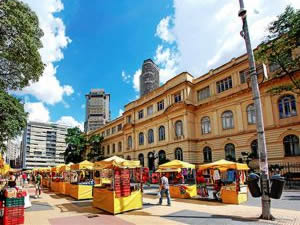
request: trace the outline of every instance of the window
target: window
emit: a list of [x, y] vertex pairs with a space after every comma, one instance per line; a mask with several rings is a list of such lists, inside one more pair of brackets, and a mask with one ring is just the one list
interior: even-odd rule
[[256, 111], [254, 105], [255, 104], [251, 104], [247, 107], [247, 111], [248, 123], [251, 124], [255, 124], [256, 122]]
[[212, 162], [212, 152], [210, 147], [206, 146], [205, 148], [204, 146], [203, 152], [203, 156], [204, 162]]
[[159, 129], [159, 141], [165, 140], [165, 127], [164, 126], [160, 126]]
[[108, 145], [107, 148], [107, 153], [109, 156], [110, 152], [110, 145]]
[[118, 142], [118, 152], [121, 152], [122, 150], [122, 142]]
[[178, 137], [183, 136], [183, 125], [181, 120], [177, 120], [179, 121], [176, 121], [175, 126], [175, 135]]
[[207, 87], [206, 87], [202, 89], [197, 92], [198, 100], [198, 101], [203, 100], [209, 97], [210, 97], [210, 89], [208, 85]]
[[280, 65], [274, 62], [272, 63], [270, 63], [269, 66], [269, 70], [271, 73], [274, 72], [280, 68]]
[[112, 133], [113, 135], [116, 131], [116, 127], [112, 127]]
[[223, 129], [230, 129], [234, 127], [233, 114], [231, 111], [225, 111], [222, 115], [222, 121]]
[[251, 149], [252, 157], [255, 159], [259, 158], [258, 157], [258, 144], [257, 140], [253, 140], [251, 143]]
[[109, 136], [110, 134], [110, 129], [106, 130], [106, 136]]
[[217, 92], [220, 93], [227, 90], [232, 88], [232, 80], [231, 76], [229, 77], [228, 77], [224, 79], [217, 82]]
[[149, 116], [153, 114], [153, 105], [149, 106], [147, 108], [147, 115]]
[[183, 161], [183, 153], [181, 148], [176, 148], [175, 151], [175, 158], [176, 160], [180, 160]]
[[143, 168], [144, 166], [144, 156], [141, 152], [138, 156], [138, 158], [140, 162], [140, 163], [142, 166]]
[[300, 154], [299, 142], [299, 138], [297, 136], [293, 135], [289, 135], [285, 137], [284, 136], [283, 142], [284, 146], [285, 156], [299, 156]]
[[181, 101], [181, 94], [180, 93], [176, 93], [175, 95], [174, 93], [174, 102], [176, 103]]
[[290, 117], [295, 116], [297, 115], [296, 104], [295, 97], [292, 95], [288, 95], [281, 97], [278, 102], [279, 111], [280, 119], [286, 118]]
[[104, 137], [105, 136], [105, 132], [103, 131], [102, 130], [101, 136]]
[[115, 149], [116, 147], [114, 143], [113, 142], [112, 149], [112, 153], [115, 153]]
[[144, 115], [143, 110], [140, 110], [138, 113], [138, 119], [142, 119], [144, 117], [143, 113]]
[[132, 136], [128, 136], [127, 144], [129, 149], [133, 148], [132, 147]]
[[127, 117], [127, 123], [131, 123], [131, 115], [130, 115], [128, 116]]
[[211, 132], [210, 119], [209, 117], [203, 117], [201, 121], [201, 124], [202, 134], [207, 134]]
[[225, 147], [225, 159], [230, 161], [234, 161], [236, 160], [235, 155], [235, 147], [234, 145], [230, 143], [231, 144], [226, 144]]
[[143, 132], [140, 132], [139, 135], [139, 145], [144, 145], [144, 136]]
[[148, 143], [150, 144], [154, 142], [154, 134], [153, 129], [149, 129], [151, 130], [148, 130]]
[[160, 165], [166, 162], [166, 154], [164, 150], [160, 150], [158, 154], [158, 164]]
[[120, 131], [122, 130], [122, 124], [119, 124], [117, 127], [119, 132]]
[[240, 79], [240, 83], [242, 84], [247, 82], [248, 75], [249, 71], [250, 70], [246, 69], [239, 72]]
[[163, 110], [164, 108], [164, 100], [163, 100], [157, 103], [157, 111]]

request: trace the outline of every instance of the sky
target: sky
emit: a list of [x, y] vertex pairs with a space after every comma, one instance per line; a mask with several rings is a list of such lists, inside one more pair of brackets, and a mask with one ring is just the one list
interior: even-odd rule
[[[111, 119], [117, 118], [124, 110], [124, 105], [139, 97], [139, 77], [143, 60], [150, 58], [160, 67], [160, 80], [161, 84], [180, 73], [186, 71], [194, 76], [198, 77], [236, 57], [246, 52], [244, 42], [240, 35], [241, 21], [237, 15], [239, 8], [238, 0], [111, 0], [21, 0], [29, 5], [39, 18], [40, 26], [44, 32], [42, 39], [43, 47], [40, 51], [43, 61], [46, 66], [43, 75], [38, 82], [32, 84], [16, 94], [25, 101], [25, 109], [29, 114], [29, 121], [54, 122], [82, 128], [85, 118], [85, 95], [93, 88], [102, 88], [111, 95], [110, 109], [111, 113]], [[289, 4], [298, 9], [300, 8], [300, 0], [244, 0], [248, 15], [248, 19], [253, 48], [263, 40], [269, 23], [275, 19]]]

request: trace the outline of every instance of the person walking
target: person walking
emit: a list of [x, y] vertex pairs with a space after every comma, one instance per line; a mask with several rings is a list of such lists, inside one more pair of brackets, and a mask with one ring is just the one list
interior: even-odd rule
[[24, 187], [27, 181], [27, 174], [24, 172], [22, 175], [23, 183], [23, 185]]
[[35, 178], [35, 198], [40, 198], [41, 192], [41, 187], [42, 177], [38, 171], [37, 174]]
[[163, 173], [161, 178], [160, 181], [160, 196], [159, 205], [163, 204], [162, 203], [164, 193], [165, 194], [167, 198], [167, 202], [168, 206], [171, 206], [171, 203], [169, 189], [169, 183], [168, 178], [167, 178], [165, 173]]

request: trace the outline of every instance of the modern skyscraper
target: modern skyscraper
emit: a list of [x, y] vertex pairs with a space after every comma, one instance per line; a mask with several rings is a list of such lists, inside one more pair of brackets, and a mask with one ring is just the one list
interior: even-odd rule
[[150, 92], [159, 87], [159, 69], [155, 63], [150, 59], [148, 59], [144, 61], [142, 68], [142, 73], [140, 76], [140, 95], [141, 97], [145, 95]]
[[110, 120], [110, 95], [106, 93], [105, 93], [104, 89], [92, 89], [89, 94], [86, 95], [86, 115], [85, 128], [84, 126], [85, 132], [87, 132], [92, 131], [103, 126], [104, 125]]
[[23, 168], [29, 169], [37, 167], [44, 167], [53, 166], [64, 163], [64, 153], [67, 146], [65, 142], [65, 138], [67, 133], [67, 126], [58, 124], [48, 123], [32, 122], [28, 122], [27, 126], [24, 131], [23, 136], [21, 154], [22, 164]]

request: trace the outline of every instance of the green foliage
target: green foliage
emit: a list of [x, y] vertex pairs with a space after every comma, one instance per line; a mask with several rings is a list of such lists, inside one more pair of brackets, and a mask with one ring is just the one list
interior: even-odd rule
[[67, 134], [65, 139], [67, 146], [67, 148], [64, 154], [65, 162], [67, 163], [71, 162], [74, 163], [78, 163], [82, 161], [83, 161], [83, 154], [86, 148], [87, 141], [84, 133], [77, 127], [73, 128], [71, 128], [67, 130]]
[[43, 46], [40, 39], [43, 35], [42, 31], [39, 27], [39, 22], [35, 13], [25, 4], [17, 0], [0, 0], [0, 88], [7, 90], [10, 89], [19, 89], [28, 85], [30, 81], [37, 81], [42, 74], [44, 69], [44, 64], [43, 64], [38, 50]]
[[295, 72], [299, 70], [300, 66], [300, 54], [295, 54], [295, 50], [300, 44], [300, 10], [296, 10], [289, 5], [282, 14], [278, 16], [276, 20], [271, 23], [268, 29], [269, 33], [266, 37], [264, 42], [258, 47], [256, 54], [256, 58], [259, 62], [271, 65], [277, 65], [278, 67], [275, 73], [275, 77], [279, 77], [287, 75], [290, 79], [292, 81], [292, 85], [283, 85], [273, 88], [269, 91], [273, 94], [279, 94], [284, 91], [292, 91], [300, 95], [300, 82], [295, 77]]
[[101, 147], [101, 144], [104, 138], [102, 136], [98, 135], [94, 135], [90, 137], [88, 141], [89, 147], [89, 152], [87, 156], [89, 161], [96, 162], [94, 161], [99, 161], [104, 159], [104, 153]]
[[0, 149], [5, 150], [5, 146], [4, 144], [7, 140], [16, 138], [26, 126], [27, 113], [24, 110], [24, 106], [19, 102], [21, 101], [17, 99], [12, 96], [11, 96], [6, 92], [0, 89]]

